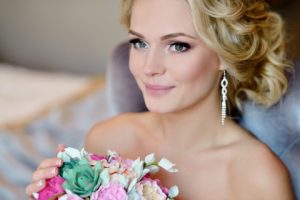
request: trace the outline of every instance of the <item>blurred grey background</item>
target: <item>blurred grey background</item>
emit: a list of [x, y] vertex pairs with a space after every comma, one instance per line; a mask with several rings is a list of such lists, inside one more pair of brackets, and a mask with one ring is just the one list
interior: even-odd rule
[[[89, 74], [105, 72], [106, 67], [106, 63], [113, 48], [118, 43], [127, 39], [127, 34], [126, 29], [119, 24], [120, 13], [119, 13], [121, 0], [0, 0], [0, 62], [40, 69], [55, 70]], [[289, 49], [290, 54], [294, 57], [300, 58], [300, 0], [268, 0], [273, 4], [273, 8], [280, 11], [287, 21], [290, 44]]]
[[127, 40], [127, 33], [124, 27], [120, 26], [119, 21], [120, 0], [0, 0], [0, 62], [4, 62], [34, 68], [52, 70], [59, 70], [82, 73], [101, 73], [105, 71], [106, 61], [113, 47], [121, 41]]

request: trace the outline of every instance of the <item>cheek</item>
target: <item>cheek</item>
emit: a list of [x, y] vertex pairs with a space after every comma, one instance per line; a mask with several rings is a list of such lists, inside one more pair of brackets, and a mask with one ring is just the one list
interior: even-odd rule
[[217, 58], [214, 54], [210, 53], [208, 53], [199, 52], [183, 57], [180, 58], [175, 61], [176, 63], [176, 70], [173, 70], [173, 76], [178, 82], [182, 82], [188, 84], [190, 84], [197, 87], [202, 87], [207, 84], [212, 85], [210, 84], [214, 82], [217, 75], [216, 75], [219, 69], [219, 63]]
[[140, 75], [142, 71], [142, 67], [144, 63], [144, 59], [138, 54], [132, 50], [130, 50], [129, 59], [129, 67], [130, 71], [135, 78], [137, 79]]
[[136, 60], [132, 58], [135, 56], [133, 55], [132, 50], [130, 50], [129, 57], [129, 67], [130, 71], [134, 76], [136, 69], [135, 70], [136, 67]]

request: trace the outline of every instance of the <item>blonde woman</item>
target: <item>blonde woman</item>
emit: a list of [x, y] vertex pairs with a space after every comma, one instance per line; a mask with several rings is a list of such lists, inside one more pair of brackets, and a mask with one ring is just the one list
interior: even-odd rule
[[[292, 189], [289, 174], [285, 166], [267, 147], [225, 115], [233, 108], [241, 108], [241, 102], [247, 99], [267, 107], [277, 103], [287, 88], [287, 81], [284, 73], [287, 67], [284, 48], [284, 38], [281, 18], [275, 13], [268, 11], [267, 6], [263, 1], [234, 0], [123, 0], [122, 11], [122, 22], [128, 29], [131, 46], [129, 63], [130, 69], [142, 93], [149, 112], [124, 114], [97, 124], [86, 137], [86, 150], [103, 155], [109, 149], [114, 149], [124, 157], [134, 159], [154, 151], [158, 158], [166, 157], [176, 163], [179, 172], [171, 175], [161, 172], [157, 175], [167, 187], [175, 183], [180, 187], [179, 199], [188, 200], [288, 200], [295, 199]], [[42, 189], [46, 179], [56, 175], [61, 162], [56, 158], [43, 160], [33, 176], [33, 182], [25, 189], [29, 195]]]

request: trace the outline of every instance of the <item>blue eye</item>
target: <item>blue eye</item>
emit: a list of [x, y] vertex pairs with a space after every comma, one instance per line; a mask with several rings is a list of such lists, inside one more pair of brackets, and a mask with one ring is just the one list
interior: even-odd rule
[[178, 52], [184, 52], [190, 49], [190, 45], [186, 43], [182, 42], [177, 42], [173, 43], [170, 45], [171, 51]]
[[145, 49], [149, 47], [148, 44], [139, 39], [133, 39], [128, 42], [136, 49]]

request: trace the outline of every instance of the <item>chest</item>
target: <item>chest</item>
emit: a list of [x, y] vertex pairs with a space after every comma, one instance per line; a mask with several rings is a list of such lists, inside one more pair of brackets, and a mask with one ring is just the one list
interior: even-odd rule
[[176, 200], [221, 200], [233, 200], [231, 193], [230, 195], [231, 185], [230, 165], [234, 157], [232, 149], [228, 148], [221, 148], [204, 151], [185, 152], [175, 147], [177, 146], [166, 146], [164, 142], [155, 141], [145, 137], [133, 143], [130, 149], [126, 153], [125, 157], [132, 158], [140, 157], [143, 159], [150, 153], [154, 153], [156, 156], [156, 161], [158, 161], [162, 158], [166, 158], [177, 165], [178, 172], [174, 173], [169, 173], [162, 169], [158, 173], [154, 175], [154, 178], [158, 178], [164, 186], [169, 188], [176, 184], [179, 188], [179, 196]]
[[227, 192], [230, 191], [230, 179], [228, 167], [225, 162], [213, 162], [213, 161], [205, 163], [201, 161], [194, 161], [190, 160], [190, 161], [182, 163], [178, 161], [174, 161], [179, 171], [176, 173], [171, 174], [162, 170], [155, 176], [163, 181], [161, 182], [168, 187], [174, 186], [172, 185], [177, 184], [180, 190], [179, 200], [183, 199], [187, 200], [191, 199], [199, 199], [203, 200], [207, 199], [211, 200], [218, 199], [223, 199], [231, 195]]
[[230, 192], [230, 172], [229, 168], [230, 164], [229, 159], [224, 155], [218, 155], [217, 153], [199, 154], [198, 156], [192, 155], [186, 155], [178, 153], [174, 154], [169, 152], [170, 153], [163, 152], [159, 149], [151, 150], [153, 151], [148, 150], [143, 152], [139, 155], [142, 159], [150, 152], [155, 153], [157, 162], [163, 157], [164, 157], [175, 163], [178, 170], [178, 172], [174, 173], [169, 173], [162, 169], [158, 173], [154, 175], [154, 178], [158, 178], [164, 186], [169, 188], [176, 184], [179, 188], [180, 193], [177, 200], [192, 200], [197, 199], [206, 200], [216, 200], [225, 199], [231, 196]]

